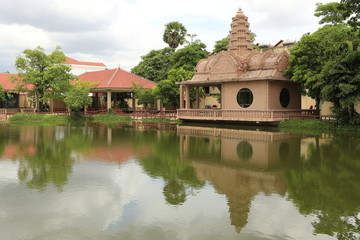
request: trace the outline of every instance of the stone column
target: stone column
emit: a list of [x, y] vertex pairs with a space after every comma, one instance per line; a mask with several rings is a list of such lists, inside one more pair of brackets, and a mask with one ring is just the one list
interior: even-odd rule
[[190, 99], [190, 90], [191, 90], [190, 86], [187, 85], [186, 88], [186, 101], [185, 99], [186, 105], [186, 109], [190, 109], [191, 108]]
[[159, 98], [156, 103], [157, 105], [157, 110], [161, 110], [160, 111], [162, 110], [162, 106], [161, 101]]
[[107, 91], [107, 110], [111, 109], [111, 91], [109, 88]]
[[195, 95], [196, 98], [195, 103], [195, 107], [193, 108], [199, 109], [199, 88], [197, 85], [196, 90], [196, 97]]
[[180, 85], [180, 109], [183, 109], [184, 107], [184, 92], [183, 85]]
[[87, 112], [88, 105], [85, 105], [84, 108], [84, 116], [85, 114], [86, 116]]
[[136, 100], [134, 96], [132, 96], [132, 109], [135, 110], [136, 108]]

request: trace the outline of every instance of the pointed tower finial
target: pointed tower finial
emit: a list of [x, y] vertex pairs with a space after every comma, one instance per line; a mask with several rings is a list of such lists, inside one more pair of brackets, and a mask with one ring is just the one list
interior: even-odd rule
[[236, 15], [232, 20], [230, 33], [229, 46], [228, 50], [229, 50], [236, 53], [236, 54], [241, 55], [245, 54], [251, 51], [252, 50], [250, 34], [248, 19], [243, 13], [241, 8], [240, 7]]

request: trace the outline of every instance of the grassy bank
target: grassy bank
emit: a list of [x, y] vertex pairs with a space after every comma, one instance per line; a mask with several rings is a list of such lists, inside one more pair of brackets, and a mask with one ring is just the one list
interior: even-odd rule
[[20, 113], [12, 115], [9, 119], [9, 122], [12, 123], [18, 123], [22, 122], [37, 123], [41, 122], [50, 123], [66, 123], [69, 121], [69, 117], [67, 116], [62, 116], [47, 114], [37, 114], [21, 113]]
[[[47, 114], [37, 114], [21, 113], [13, 115], [9, 118], [8, 122], [16, 124], [28, 123], [35, 124], [43, 123], [50, 124], [64, 124], [76, 122], [86, 122], [109, 123], [128, 123], [136, 120], [128, 116], [120, 116], [113, 113], [108, 113], [100, 115], [90, 116], [83, 116], [83, 115], [75, 117], [73, 116], [66, 116]], [[161, 118], [148, 118], [144, 119], [139, 120], [147, 123], [179, 123], [179, 120], [172, 120]]]
[[287, 120], [278, 126], [282, 129], [291, 130], [297, 132], [309, 132], [313, 133], [330, 132], [336, 131], [347, 132], [360, 132], [360, 126], [348, 125], [340, 125], [335, 122], [330, 122], [318, 120], [314, 120], [308, 119], [304, 120], [296, 119], [290, 119], [292, 120]]

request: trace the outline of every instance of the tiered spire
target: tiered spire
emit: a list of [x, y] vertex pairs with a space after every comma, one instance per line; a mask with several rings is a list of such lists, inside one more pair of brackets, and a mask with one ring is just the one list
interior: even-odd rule
[[232, 18], [231, 30], [230, 33], [229, 46], [228, 50], [237, 54], [240, 55], [246, 54], [252, 50], [250, 34], [248, 19], [244, 14], [241, 9], [239, 9], [235, 17]]

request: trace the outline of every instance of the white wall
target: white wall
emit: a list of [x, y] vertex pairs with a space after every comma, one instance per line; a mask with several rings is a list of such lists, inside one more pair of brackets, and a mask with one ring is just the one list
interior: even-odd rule
[[71, 73], [78, 76], [84, 73], [88, 72], [101, 71], [106, 69], [106, 66], [98, 66], [80, 65], [76, 65], [70, 64], [71, 68], [72, 68]]

